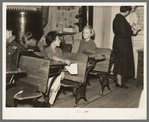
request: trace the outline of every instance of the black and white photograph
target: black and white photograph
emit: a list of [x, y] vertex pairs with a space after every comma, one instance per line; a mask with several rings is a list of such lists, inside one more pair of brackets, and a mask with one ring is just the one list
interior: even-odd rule
[[147, 44], [147, 2], [129, 2], [129, 3], [125, 2], [116, 3], [112, 2], [87, 2], [83, 3], [79, 2], [74, 3], [68, 2], [59, 3], [49, 2], [3, 2], [3, 9], [2, 24], [3, 28], [2, 33], [3, 38], [2, 45], [3, 54], [2, 57], [3, 68], [2, 91], [2, 99], [3, 119], [68, 119], [96, 119], [138, 119], [145, 120], [147, 117], [147, 69], [146, 62], [147, 58], [146, 54]]

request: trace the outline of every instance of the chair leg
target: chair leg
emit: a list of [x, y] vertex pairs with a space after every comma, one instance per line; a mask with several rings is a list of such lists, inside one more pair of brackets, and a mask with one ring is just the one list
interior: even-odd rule
[[67, 94], [65, 90], [64, 87], [61, 87], [60, 89], [60, 93], [61, 91], [64, 95], [68, 95]]
[[14, 98], [14, 107], [17, 107], [18, 101], [18, 100]]
[[89, 74], [88, 74], [86, 78], [86, 82], [90, 87], [91, 85], [88, 78]]
[[104, 95], [103, 94], [105, 86], [106, 87], [110, 90], [109, 82], [109, 78], [107, 72], [106, 74], [102, 76], [98, 75], [101, 86], [101, 90], [100, 94]]
[[90, 87], [92, 85], [90, 83], [87, 79], [87, 83]]
[[83, 100], [87, 101], [85, 91], [86, 93], [85, 89], [86, 87], [85, 83], [84, 85], [79, 86], [79, 88], [75, 88], [75, 92], [74, 90], [75, 94], [74, 92], [75, 96], [75, 107], [76, 107], [80, 99], [85, 99]]

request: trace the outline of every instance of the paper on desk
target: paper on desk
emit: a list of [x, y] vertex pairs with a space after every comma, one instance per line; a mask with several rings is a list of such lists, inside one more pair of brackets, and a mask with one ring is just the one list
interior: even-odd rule
[[78, 68], [77, 63], [74, 63], [68, 66], [65, 66], [65, 67], [70, 74], [78, 74]]

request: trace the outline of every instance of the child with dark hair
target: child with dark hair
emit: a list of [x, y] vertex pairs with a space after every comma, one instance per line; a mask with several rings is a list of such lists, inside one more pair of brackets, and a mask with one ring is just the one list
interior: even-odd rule
[[[59, 34], [58, 36], [57, 32], [53, 31], [51, 32], [50, 32], [46, 35], [45, 40], [48, 47], [44, 49], [43, 54], [44, 52], [44, 58], [47, 59], [51, 60], [58, 61], [65, 63], [68, 65], [70, 65], [70, 61], [68, 60], [62, 59], [62, 50], [59, 48], [61, 41], [59, 38]], [[49, 78], [48, 89], [50, 89], [49, 97], [49, 102], [52, 106], [53, 104], [55, 99], [59, 89], [60, 89], [60, 80], [63, 79], [64, 75], [64, 74], [63, 70], [60, 75], [55, 79], [53, 85], [52, 83], [51, 89], [50, 86], [51, 82], [53, 79], [54, 78]]]
[[44, 50], [44, 55], [45, 53], [44, 57], [45, 59], [49, 59], [57, 61], [60, 61], [67, 64], [70, 64], [70, 62], [71, 61], [62, 59], [62, 50], [59, 48], [61, 41], [59, 38], [59, 36], [57, 32], [53, 31], [51, 32], [50, 32], [46, 35], [45, 40], [48, 47]]

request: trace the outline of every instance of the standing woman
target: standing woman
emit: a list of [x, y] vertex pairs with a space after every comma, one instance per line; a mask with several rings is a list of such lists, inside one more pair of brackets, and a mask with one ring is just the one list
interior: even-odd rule
[[132, 30], [130, 25], [127, 21], [125, 17], [128, 16], [132, 8], [130, 7], [132, 6], [121, 6], [120, 9], [120, 13], [118, 13], [115, 17], [113, 21], [113, 31], [115, 35], [114, 37], [113, 46], [113, 51], [116, 52], [116, 55], [114, 63], [114, 68], [113, 72], [117, 75], [117, 80], [116, 87], [124, 88], [128, 88], [128, 87], [124, 85], [124, 81], [122, 84], [122, 76], [126, 82], [128, 79], [129, 78], [133, 78], [134, 76], [134, 61], [133, 52], [131, 36], [134, 34], [134, 36], [137, 32], [137, 30]]

